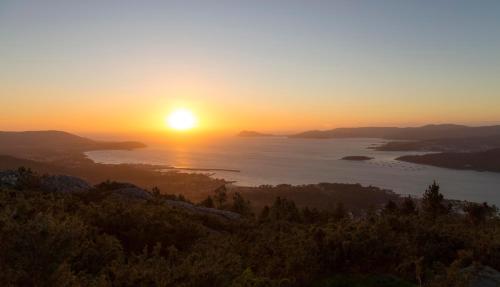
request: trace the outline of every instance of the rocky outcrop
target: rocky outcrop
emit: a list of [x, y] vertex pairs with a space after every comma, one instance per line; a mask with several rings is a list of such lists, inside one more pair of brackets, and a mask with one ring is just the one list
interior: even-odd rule
[[14, 188], [17, 184], [19, 177], [19, 173], [16, 171], [11, 170], [8, 170], [4, 171], [0, 171], [0, 187], [10, 188]]
[[[147, 200], [152, 198], [153, 196], [150, 192], [146, 190], [129, 183], [110, 181], [106, 181], [94, 186], [98, 189], [108, 192], [113, 195], [118, 196], [125, 199], [134, 199]], [[164, 199], [163, 202], [171, 207], [183, 209], [194, 213], [206, 215], [213, 215], [221, 217], [227, 219], [231, 220], [235, 220], [240, 218], [239, 214], [234, 212], [205, 207], [197, 206], [191, 203], [180, 200]]]
[[496, 287], [500, 286], [500, 272], [488, 266], [472, 266], [462, 269], [462, 272], [470, 276], [469, 287]]
[[151, 193], [146, 190], [140, 188], [135, 186], [130, 186], [132, 187], [127, 187], [116, 189], [111, 191], [112, 194], [117, 195], [123, 197], [137, 199], [141, 199], [145, 200], [153, 198], [152, 197]]
[[12, 170], [0, 171], [0, 187], [22, 189], [36, 189], [48, 192], [65, 192], [69, 193], [86, 191], [92, 187], [85, 181], [76, 177], [64, 175], [48, 175], [40, 176], [27, 169], [21, 168], [16, 170]]
[[[74, 193], [81, 192], [86, 192], [94, 189], [85, 181], [76, 177], [64, 175], [49, 175], [39, 176], [29, 170], [23, 169], [14, 170], [0, 171], [0, 188], [10, 188], [32, 190], [38, 190], [46, 192]], [[102, 192], [108, 195], [115, 196], [128, 200], [148, 200], [153, 198], [152, 193], [133, 184], [120, 182], [106, 181], [95, 186], [94, 190]], [[194, 213], [206, 215], [212, 215], [231, 220], [235, 220], [240, 218], [239, 214], [234, 212], [198, 206], [184, 201], [165, 199], [164, 203], [169, 206], [176, 208], [180, 208]]]
[[172, 200], [165, 200], [165, 203], [170, 206], [184, 209], [197, 213], [207, 215], [211, 215], [220, 216], [230, 220], [236, 220], [241, 218], [241, 215], [237, 213], [229, 211], [212, 208], [197, 206], [188, 202]]
[[146, 200], [152, 198], [152, 194], [148, 191], [137, 186], [133, 184], [124, 182], [109, 181], [105, 181], [95, 186], [95, 188], [108, 192], [111, 194], [119, 196], [124, 198], [131, 199], [141, 199]]
[[63, 175], [51, 175], [49, 176], [42, 176], [40, 182], [41, 189], [45, 191], [70, 193], [81, 192], [89, 190], [91, 187], [87, 182], [79, 178], [71, 176]]

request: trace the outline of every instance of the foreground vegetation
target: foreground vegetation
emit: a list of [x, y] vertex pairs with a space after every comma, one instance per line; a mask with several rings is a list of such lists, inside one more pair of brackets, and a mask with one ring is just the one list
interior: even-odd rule
[[223, 189], [198, 204], [240, 213], [244, 218], [237, 220], [195, 213], [168, 205], [166, 201], [178, 197], [160, 194], [156, 189], [151, 198], [146, 200], [115, 196], [108, 191], [113, 184], [107, 183], [99, 185], [88, 191], [75, 193], [40, 191], [37, 176], [26, 171], [26, 175], [15, 187], [0, 189], [0, 285], [5, 286], [420, 286], [464, 286], [471, 276], [463, 268], [473, 265], [485, 265], [500, 270], [500, 222], [496, 208], [483, 204], [465, 204], [462, 213], [454, 212], [444, 201], [435, 183], [426, 190], [420, 205], [409, 197], [399, 204], [389, 201], [382, 210], [369, 210], [363, 217], [351, 217], [341, 203], [329, 210], [298, 208], [293, 201], [278, 197], [273, 204], [260, 210], [252, 209], [250, 202], [237, 193], [229, 194]]

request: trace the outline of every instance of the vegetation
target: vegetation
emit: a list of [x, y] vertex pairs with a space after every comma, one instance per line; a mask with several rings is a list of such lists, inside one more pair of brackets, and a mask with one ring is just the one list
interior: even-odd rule
[[419, 205], [411, 198], [404, 199], [400, 204], [390, 201], [380, 210], [371, 210], [363, 216], [353, 217], [340, 202], [331, 209], [300, 208], [290, 199], [278, 198], [271, 205], [256, 211], [240, 193], [230, 194], [223, 188], [199, 204], [240, 212], [244, 217], [239, 220], [230, 220], [215, 216], [199, 214], [165, 204], [165, 199], [176, 198], [153, 192], [152, 199], [144, 200], [110, 196], [105, 192], [118, 184], [113, 182], [105, 182], [86, 192], [75, 193], [45, 192], [37, 189], [36, 176], [26, 169], [18, 187], [0, 189], [0, 285], [5, 286], [322, 286], [461, 286], [469, 279], [463, 268], [479, 263], [500, 270], [500, 222], [497, 209], [486, 204], [466, 204], [463, 213], [455, 212], [444, 203], [437, 184], [430, 185]]
[[[203, 199], [215, 189], [226, 182], [221, 179], [215, 179], [205, 174], [197, 173], [185, 173], [174, 171], [163, 172], [158, 170], [158, 166], [119, 164], [104, 164], [94, 163], [88, 159], [80, 160], [77, 164], [65, 162], [41, 162], [0, 155], [0, 170], [15, 169], [20, 166], [24, 166], [43, 174], [62, 174], [74, 176], [81, 178], [93, 184], [97, 184], [104, 181], [111, 179], [122, 182], [128, 182], [138, 186], [150, 189], [157, 187], [163, 192], [168, 193], [183, 194], [186, 198], [197, 201]], [[78, 155], [73, 160], [78, 161]]]
[[287, 184], [271, 185], [262, 185], [258, 187], [239, 187], [231, 188], [231, 191], [235, 191], [241, 193], [246, 199], [250, 200], [255, 208], [260, 210], [267, 205], [272, 205], [276, 198], [286, 198], [294, 201], [297, 206], [301, 208], [307, 207], [322, 210], [332, 210], [341, 202], [346, 209], [356, 215], [362, 214], [367, 210], [371, 208], [380, 208], [389, 200], [397, 202], [402, 200], [400, 196], [391, 191], [371, 186], [363, 186], [359, 184], [329, 183], [320, 183], [318, 184], [294, 185]]

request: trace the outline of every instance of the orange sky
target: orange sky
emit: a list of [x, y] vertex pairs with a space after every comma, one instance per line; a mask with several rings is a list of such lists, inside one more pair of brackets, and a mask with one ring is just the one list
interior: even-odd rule
[[[164, 88], [161, 81], [145, 83], [122, 89], [88, 89], [44, 87], [40, 85], [32, 89], [8, 89], [2, 86], [2, 93], [10, 95], [2, 99], [2, 113], [0, 117], [0, 129], [5, 130], [59, 129], [77, 132], [116, 132], [120, 133], [141, 132], [157, 132], [168, 131], [164, 117], [177, 108], [191, 109], [198, 119], [198, 125], [195, 130], [202, 133], [235, 133], [243, 129], [283, 133], [314, 129], [326, 129], [338, 127], [383, 125], [388, 126], [401, 126], [451, 122], [473, 124], [484, 124], [498, 117], [497, 106], [458, 100], [454, 103], [447, 103], [448, 99], [426, 97], [430, 103], [422, 102], [417, 91], [405, 92], [411, 96], [399, 100], [384, 96], [368, 96], [358, 89], [332, 91], [331, 100], [327, 97], [319, 102], [312, 91], [309, 97], [305, 91], [287, 91], [286, 87], [269, 89], [254, 87], [250, 93], [246, 87], [233, 87], [230, 81], [226, 86], [222, 81], [205, 83], [201, 80], [192, 78], [166, 82]], [[346, 96], [334, 96], [341, 93]], [[429, 91], [432, 95], [437, 92]]]
[[396, 1], [383, 7], [367, 1], [363, 7], [350, 2], [296, 3], [284, 6], [274, 2], [256, 4], [230, 3], [221, 4], [155, 3], [104, 3], [90, 1], [79, 4], [61, 2], [48, 4], [35, 1], [2, 1], [0, 7], [0, 130], [27, 130], [56, 129], [79, 133], [168, 133], [164, 119], [173, 110], [180, 107], [192, 110], [198, 117], [198, 126], [192, 133], [215, 134], [233, 134], [243, 129], [282, 133], [340, 127], [371, 126], [410, 126], [434, 123], [495, 124], [500, 122], [500, 35], [497, 28], [500, 24], [495, 3], [479, 5], [460, 3], [446, 5], [421, 3], [401, 4]]

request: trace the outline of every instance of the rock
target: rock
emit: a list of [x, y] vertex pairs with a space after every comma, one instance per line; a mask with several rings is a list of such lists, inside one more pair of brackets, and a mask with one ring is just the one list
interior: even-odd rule
[[102, 190], [111, 194], [119, 196], [123, 198], [134, 199], [142, 199], [146, 200], [152, 198], [152, 194], [148, 191], [137, 186], [133, 184], [124, 182], [109, 181], [105, 181], [95, 186], [98, 190]]
[[146, 200], [152, 198], [152, 194], [147, 191], [138, 187], [131, 185], [133, 186], [125, 187], [109, 191], [113, 194], [118, 195], [124, 197], [138, 199], [142, 199]]
[[[8, 170], [4, 171], [0, 171], [0, 187], [11, 188], [18, 188], [20, 182], [28, 175], [37, 179], [35, 190], [39, 190], [49, 192], [53, 192], [72, 193], [89, 191], [93, 188], [85, 181], [76, 177], [64, 175], [45, 175], [40, 177], [30, 171], [20, 170]], [[96, 189], [109, 194], [118, 196], [125, 199], [135, 199], [146, 200], [150, 199], [154, 196], [148, 191], [129, 183], [115, 182], [107, 181], [95, 186]], [[203, 215], [213, 215], [225, 218], [231, 220], [236, 220], [241, 218], [240, 214], [234, 212], [198, 206], [187, 202], [174, 200], [163, 200], [166, 204], [173, 207], [180, 208]]]
[[496, 287], [500, 286], [500, 272], [488, 266], [470, 266], [461, 270], [471, 276], [471, 280], [469, 282], [469, 287]]
[[14, 188], [17, 184], [19, 177], [19, 171], [7, 170], [5, 171], [0, 171], [0, 187]]
[[79, 178], [71, 176], [63, 175], [51, 175], [47, 176], [42, 176], [40, 184], [43, 191], [57, 192], [72, 193], [86, 191], [90, 189], [91, 187], [87, 182]]
[[165, 200], [165, 204], [175, 207], [186, 209], [193, 212], [206, 215], [213, 215], [222, 217], [226, 219], [232, 220], [236, 220], [241, 218], [241, 215], [237, 213], [229, 211], [216, 209], [214, 208], [210, 208], [198, 206], [195, 205], [187, 202], [182, 201], [170, 200]]
[[[150, 192], [146, 190], [129, 183], [117, 182], [111, 181], [107, 181], [100, 184], [96, 185], [96, 188], [100, 189], [125, 199], [134, 199], [147, 200], [152, 198], [153, 196]], [[185, 201], [179, 200], [164, 199], [163, 202], [168, 205], [172, 207], [179, 208], [195, 213], [206, 215], [213, 215], [225, 218], [226, 219], [235, 220], [241, 218], [240, 214], [234, 212], [198, 206]]]
[[49, 192], [67, 192], [69, 193], [85, 191], [90, 189], [92, 187], [85, 181], [76, 177], [64, 175], [48, 175], [40, 176], [32, 171], [21, 168], [17, 170], [8, 170], [0, 172], [0, 187], [23, 189], [34, 189]]

